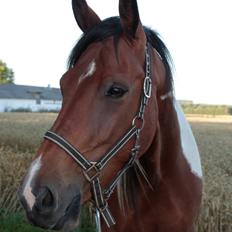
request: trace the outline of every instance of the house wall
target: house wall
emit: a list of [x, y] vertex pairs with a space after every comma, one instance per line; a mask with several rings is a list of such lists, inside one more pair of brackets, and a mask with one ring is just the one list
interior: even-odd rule
[[0, 112], [4, 112], [13, 110], [21, 108], [30, 109], [34, 112], [42, 110], [60, 110], [62, 102], [61, 101], [45, 100], [41, 100], [39, 105], [36, 102], [36, 100], [24, 99], [0, 99]]

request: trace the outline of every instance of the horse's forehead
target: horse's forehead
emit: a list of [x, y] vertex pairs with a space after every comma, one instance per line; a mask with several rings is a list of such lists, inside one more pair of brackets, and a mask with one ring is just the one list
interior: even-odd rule
[[[125, 41], [121, 39], [120, 38], [116, 45], [113, 37], [111, 37], [103, 41], [94, 43], [90, 45], [89, 46], [80, 58], [80, 61], [78, 61], [78, 66], [82, 65], [87, 66], [91, 63], [93, 59], [97, 62], [95, 63], [101, 63], [105, 68], [105, 65], [110, 63], [113, 67], [114, 63], [116, 66], [120, 60], [122, 62], [128, 60], [129, 57], [134, 58], [135, 57], [131, 56], [132, 52], [131, 53], [132, 50]], [[108, 68], [110, 67], [112, 66], [108, 66]]]
[[104, 45], [102, 43], [96, 42], [98, 43], [94, 43], [88, 46], [88, 47], [83, 53], [80, 57], [78, 61], [77, 60], [77, 65], [80, 69], [80, 67], [84, 67], [88, 65], [89, 65], [90, 62], [94, 59], [96, 60], [100, 55], [100, 54], [103, 49]]
[[[115, 45], [114, 37], [112, 37], [103, 41], [97, 42], [90, 44], [80, 57], [77, 62], [73, 70], [67, 73], [67, 75], [73, 78], [67, 78], [71, 81], [71, 79], [74, 81], [79, 76], [78, 83], [82, 83], [85, 79], [102, 81], [103, 77], [104, 78], [129, 75], [132, 71], [134, 74], [143, 73], [143, 66], [139, 65], [137, 57], [134, 55], [133, 50], [123, 39], [119, 39]], [[97, 77], [99, 78], [92, 78]]]

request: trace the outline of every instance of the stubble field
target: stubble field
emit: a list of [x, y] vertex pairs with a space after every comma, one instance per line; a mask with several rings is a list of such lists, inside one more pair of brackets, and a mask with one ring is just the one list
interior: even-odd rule
[[[201, 213], [197, 224], [198, 232], [232, 232], [232, 119], [228, 118], [217, 120], [198, 117], [198, 118], [191, 117], [189, 119], [197, 141], [201, 155], [204, 177], [204, 193]], [[0, 115], [0, 222], [0, 232], [21, 231], [38, 231], [29, 227], [16, 226], [12, 227], [3, 222], [6, 221], [11, 224], [17, 224], [18, 222], [12, 215], [21, 211], [21, 209], [16, 196], [16, 192], [22, 177], [42, 139], [43, 134], [51, 126], [57, 115], [56, 114], [18, 113], [5, 113]], [[9, 219], [9, 215], [15, 219]]]

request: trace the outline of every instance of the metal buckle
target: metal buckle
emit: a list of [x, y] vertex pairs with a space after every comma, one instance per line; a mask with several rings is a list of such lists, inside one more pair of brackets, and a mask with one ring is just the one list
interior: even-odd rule
[[146, 76], [144, 80], [144, 94], [146, 98], [151, 98], [152, 86], [152, 81], [150, 77], [148, 76]]
[[99, 177], [100, 173], [100, 171], [97, 167], [97, 165], [96, 167], [97, 162], [90, 162], [92, 165], [90, 168], [84, 171], [83, 172], [84, 175], [89, 182], [92, 182], [95, 178]]

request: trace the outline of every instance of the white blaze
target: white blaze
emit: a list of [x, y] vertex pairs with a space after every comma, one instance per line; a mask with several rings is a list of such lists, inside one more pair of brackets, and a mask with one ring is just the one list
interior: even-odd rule
[[24, 196], [27, 203], [30, 209], [31, 211], [35, 202], [35, 197], [33, 193], [32, 194], [32, 189], [31, 184], [33, 179], [34, 179], [42, 164], [41, 163], [41, 154], [38, 158], [33, 161], [31, 165], [28, 173], [25, 180], [25, 184], [23, 192], [23, 196]]
[[184, 114], [179, 103], [174, 99], [174, 104], [177, 114], [179, 124], [180, 128], [181, 137], [181, 141], [183, 152], [187, 161], [189, 164], [192, 172], [196, 175], [201, 178], [202, 176], [202, 171], [200, 157], [197, 145], [190, 126], [186, 119]]
[[96, 70], [96, 63], [94, 59], [88, 66], [87, 71], [83, 74], [81, 75], [79, 79], [78, 84], [86, 78], [91, 77], [94, 73]]

